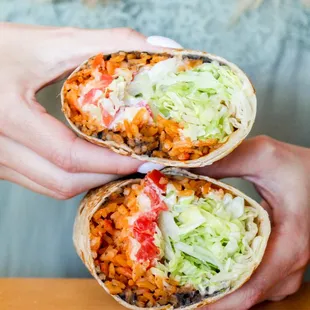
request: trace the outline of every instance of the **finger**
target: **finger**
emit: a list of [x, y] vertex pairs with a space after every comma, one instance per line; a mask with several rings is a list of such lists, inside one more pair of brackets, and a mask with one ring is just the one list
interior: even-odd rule
[[[150, 45], [155, 47], [153, 47], [151, 48], [152, 50], [155, 49], [154, 51], [158, 51], [157, 49], [160, 49], [160, 47], [176, 49], [182, 49], [182, 47], [180, 44], [173, 40], [169, 38], [161, 36], [151, 36], [146, 39], [146, 42], [149, 44], [146, 48], [142, 49], [145, 51], [151, 51], [149, 46]], [[59, 80], [65, 78], [67, 75], [67, 71], [60, 76], [56, 79]], [[143, 37], [143, 40], [145, 40], [144, 36], [141, 34], [137, 32], [136, 34], [140, 37]], [[56, 81], [51, 81], [54, 82]]]
[[264, 200], [263, 199], [260, 203], [260, 204], [267, 212], [271, 221], [272, 223], [273, 221], [273, 216], [272, 209], [268, 203]]
[[36, 192], [43, 195], [49, 196], [53, 198], [59, 198], [56, 192], [50, 190], [34, 182], [28, 178], [17, 172], [12, 169], [2, 166], [0, 168], [0, 179], [3, 179], [14, 183], [22, 186], [34, 192]]
[[[254, 138], [244, 141], [236, 150], [226, 157], [210, 166], [194, 169], [194, 172], [211, 176], [216, 178], [235, 177], [241, 177], [253, 183], [260, 194], [268, 202], [270, 206], [280, 204], [292, 207], [296, 205], [296, 197], [307, 197], [307, 192], [306, 187], [298, 187], [298, 194], [292, 196], [287, 189], [292, 187], [292, 180], [297, 180], [301, 185], [308, 181], [304, 169], [302, 158], [296, 155], [296, 148], [289, 147], [285, 144], [265, 136], [259, 136]], [[288, 212], [289, 208], [276, 208], [273, 210], [276, 216], [274, 220], [281, 220]], [[305, 207], [305, 203], [300, 208]]]
[[117, 179], [117, 175], [108, 174], [86, 173], [71, 173], [64, 171], [38, 155], [29, 149], [4, 136], [0, 136], [0, 151], [1, 155], [0, 164], [14, 170], [28, 178], [34, 182], [56, 193], [58, 197], [63, 199], [72, 197], [87, 190]]
[[63, 72], [69, 71], [76, 67], [91, 56], [101, 52], [108, 54], [119, 51], [141, 51], [158, 52], [164, 49], [155, 46], [147, 42], [146, 37], [140, 33], [130, 28], [120, 28], [97, 30], [66, 28], [56, 28], [49, 30], [48, 36], [45, 30], [44, 32], [46, 38], [44, 46], [44, 62], [48, 70], [48, 77], [45, 78], [44, 83], [56, 78], [63, 74]]
[[[3, 26], [5, 39], [8, 47], [2, 52], [9, 57], [14, 49], [22, 48], [24, 60], [30, 67], [30, 71], [27, 75], [23, 75], [22, 81], [37, 90], [51, 81], [56, 79], [65, 72], [69, 72], [91, 56], [101, 52], [107, 54], [122, 50], [123, 51], [136, 51], [138, 50], [154, 52], [164, 50], [148, 43], [143, 35], [130, 28], [121, 28], [94, 30], [95, 29], [82, 29], [66, 27], [44, 27], [25, 25], [17, 25], [6, 23]], [[35, 72], [33, 79], [29, 79], [30, 72]], [[17, 35], [21, 38], [18, 42], [14, 39]], [[15, 59], [18, 63], [21, 59]]]
[[272, 301], [278, 301], [284, 299], [284, 298], [297, 292], [301, 286], [303, 281], [304, 271], [306, 270], [302, 269], [290, 275], [284, 280], [282, 281], [273, 288], [271, 290], [269, 293], [269, 297], [265, 298]]
[[277, 141], [265, 136], [259, 136], [245, 141], [230, 154], [223, 159], [209, 166], [193, 169], [194, 172], [202, 174], [206, 174], [212, 177], [218, 178], [233, 177], [237, 177], [252, 178], [263, 173], [267, 174], [273, 173], [276, 168], [275, 164], [270, 172], [270, 165], [271, 167], [270, 159], [273, 158], [276, 147]]
[[[70, 172], [88, 172], [126, 175], [137, 171], [142, 162], [135, 160], [130, 157], [119, 155], [106, 148], [97, 146], [79, 138], [69, 129], [65, 125], [48, 114], [38, 109], [30, 108], [26, 105], [21, 105], [13, 100], [7, 110], [2, 112], [0, 104], [0, 128], [5, 128], [6, 135], [23, 145], [24, 145], [64, 170]], [[16, 100], [22, 100], [17, 98]]]

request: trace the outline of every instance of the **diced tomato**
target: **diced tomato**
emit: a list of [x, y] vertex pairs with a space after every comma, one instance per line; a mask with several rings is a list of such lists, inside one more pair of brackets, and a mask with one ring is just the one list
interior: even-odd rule
[[167, 190], [166, 189], [166, 184], [160, 184], [160, 180], [162, 177], [166, 177], [161, 172], [157, 170], [153, 170], [147, 174], [147, 178], [151, 180], [157, 187], [163, 191]]
[[112, 122], [113, 122], [114, 118], [114, 117], [107, 112], [102, 106], [101, 104], [100, 106], [101, 111], [102, 115], [102, 119], [103, 123], [106, 127], [109, 127]]
[[103, 74], [101, 77], [101, 81], [95, 84], [98, 86], [92, 89], [84, 96], [82, 105], [89, 104], [93, 104], [97, 106], [97, 101], [94, 100], [94, 98], [96, 94], [97, 91], [100, 91], [101, 93], [110, 85], [113, 80], [113, 77], [109, 76], [111, 75]]
[[140, 243], [142, 244], [145, 240], [152, 239], [153, 241], [153, 236], [149, 234], [137, 233], [137, 232], [133, 235], [135, 235], [135, 239]]
[[152, 208], [154, 207], [152, 206], [158, 205], [160, 202], [160, 197], [155, 187], [149, 184], [146, 184], [144, 191], [149, 198], [150, 199]]
[[104, 88], [105, 88], [110, 85], [113, 80], [113, 77], [110, 75], [106, 74], [102, 74], [101, 79], [102, 84]]
[[94, 100], [94, 98], [96, 94], [97, 91], [103, 92], [102, 91], [100, 88], [94, 88], [92, 89], [84, 96], [82, 104], [83, 106], [87, 104], [92, 104], [97, 106], [98, 104], [98, 100]]
[[149, 212], [137, 219], [134, 224], [134, 232], [136, 236], [140, 234], [144, 234], [152, 236], [155, 233], [156, 225], [154, 221], [154, 219], [155, 221], [157, 216], [155, 213], [151, 214]]
[[158, 255], [159, 251], [153, 242], [153, 239], [145, 239], [141, 244], [141, 246], [136, 256], [138, 260], [142, 261], [149, 260], [153, 260]]
[[154, 212], [159, 215], [160, 212], [163, 211], [167, 211], [168, 209], [167, 205], [163, 202], [160, 202], [160, 203], [153, 207]]
[[134, 238], [139, 242], [141, 246], [137, 254], [137, 259], [145, 261], [145, 260], [149, 260], [151, 264], [158, 254], [159, 251], [154, 243], [154, 236], [157, 226], [156, 222], [161, 211], [169, 210], [163, 200], [162, 202], [161, 194], [166, 188], [166, 184], [160, 184], [160, 179], [165, 176], [157, 170], [154, 170], [148, 174], [145, 181], [144, 193], [148, 196], [151, 202], [151, 211], [145, 213], [140, 216], [134, 223], [133, 228]]

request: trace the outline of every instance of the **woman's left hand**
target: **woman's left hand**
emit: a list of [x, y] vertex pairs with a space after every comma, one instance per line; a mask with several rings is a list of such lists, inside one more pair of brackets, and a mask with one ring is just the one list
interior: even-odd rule
[[134, 50], [158, 51], [159, 49], [148, 43], [146, 38], [141, 34], [129, 28], [90, 30], [70, 28], [54, 28], [8, 24], [1, 24], [0, 59], [0, 178], [14, 182], [37, 192], [60, 199], [66, 199], [92, 188], [103, 184], [123, 175], [135, 172], [143, 163], [129, 157], [121, 156], [105, 148], [94, 145], [79, 138], [68, 128], [62, 123], [50, 115], [46, 111], [35, 99], [36, 92], [46, 85], [51, 83], [68, 73], [89, 57], [97, 53], [102, 52], [107, 54], [121, 50], [127, 51]]

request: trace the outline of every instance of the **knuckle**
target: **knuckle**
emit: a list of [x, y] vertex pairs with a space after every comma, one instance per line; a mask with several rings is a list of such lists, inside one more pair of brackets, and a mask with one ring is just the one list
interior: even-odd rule
[[255, 294], [248, 296], [249, 297], [245, 300], [244, 304], [245, 306], [245, 309], [249, 309], [253, 307], [255, 305], [260, 301], [260, 297], [261, 297], [260, 293], [255, 293]]
[[277, 154], [278, 147], [275, 140], [270, 137], [265, 135], [262, 135], [255, 138], [256, 140], [256, 144], [259, 151], [259, 152], [263, 154], [264, 158], [272, 158], [272, 159], [276, 157], [276, 152]]
[[301, 283], [297, 285], [287, 293], [287, 296], [295, 294], [300, 288], [301, 287]]
[[132, 35], [130, 34], [135, 33], [135, 30], [132, 28], [128, 27], [125, 27], [121, 28], [121, 31], [125, 34]]
[[59, 200], [66, 200], [72, 198], [65, 195], [62, 193], [58, 192], [54, 192], [53, 194], [53, 198]]
[[76, 195], [76, 191], [72, 183], [69, 179], [65, 180], [62, 180], [64, 181], [60, 182], [55, 190], [55, 194], [58, 199], [63, 200], [69, 199], [75, 196]]
[[300, 231], [298, 226], [296, 226], [293, 233], [297, 237], [294, 242], [295, 254], [295, 264], [294, 264], [298, 269], [303, 268], [308, 265], [310, 256], [309, 241], [309, 236], [299, 237], [299, 231]]
[[307, 265], [309, 261], [309, 249], [307, 248], [303, 248], [299, 253], [298, 257], [297, 258], [297, 262], [300, 267], [303, 267]]
[[123, 36], [128, 38], [129, 39], [133, 37], [138, 35], [138, 32], [132, 28], [128, 27], [124, 27], [126, 28], [121, 28], [120, 30]]
[[289, 286], [285, 292], [284, 296], [287, 297], [287, 296], [295, 294], [300, 288], [302, 284], [303, 280], [303, 276], [301, 276], [296, 282], [296, 280], [291, 284], [293, 285], [289, 285]]
[[65, 171], [69, 171], [71, 168], [71, 162], [67, 152], [63, 152], [62, 150], [55, 150], [52, 154], [52, 162], [58, 166], [59, 167], [65, 170]]
[[249, 309], [261, 301], [265, 291], [265, 287], [263, 284], [263, 283], [255, 286], [248, 290], [244, 297], [244, 309]]
[[281, 301], [287, 297], [287, 295], [283, 295], [279, 296], [273, 296], [267, 299], [270, 301], [277, 302]]
[[124, 169], [123, 171], [119, 165], [115, 165], [113, 171], [114, 169], [114, 174], [118, 175], [123, 174], [124, 174]]
[[120, 163], [115, 165], [113, 171], [114, 169], [113, 174], [120, 175], [126, 175], [134, 173], [136, 173], [138, 168], [139, 164], [136, 164], [133, 160], [132, 162], [132, 158], [125, 157]]
[[73, 173], [77, 172], [77, 168], [73, 161], [70, 149], [69, 148], [64, 151], [62, 150], [55, 150], [52, 154], [52, 162], [55, 164], [60, 168], [66, 171], [67, 172]]

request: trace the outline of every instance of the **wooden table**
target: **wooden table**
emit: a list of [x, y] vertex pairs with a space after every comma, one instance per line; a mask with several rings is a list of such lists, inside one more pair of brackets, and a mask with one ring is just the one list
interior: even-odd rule
[[[94, 280], [90, 279], [0, 279], [0, 310], [81, 310], [123, 310], [124, 308], [116, 303], [113, 299], [108, 296]], [[255, 310], [261, 309], [264, 310], [310, 310], [310, 283], [305, 283], [299, 292], [283, 301], [275, 303], [265, 303], [255, 307]]]

